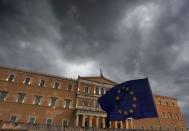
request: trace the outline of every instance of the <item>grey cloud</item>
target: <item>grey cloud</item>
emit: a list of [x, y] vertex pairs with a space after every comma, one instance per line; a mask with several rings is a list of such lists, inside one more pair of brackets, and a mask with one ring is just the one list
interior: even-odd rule
[[[98, 70], [97, 68], [102, 67], [104, 74], [108, 77], [119, 82], [132, 79], [148, 76], [151, 82], [152, 88], [155, 93], [177, 97], [180, 103], [187, 103], [188, 99], [189, 60], [188, 58], [189, 24], [189, 7], [188, 9], [189, 2], [186, 0], [159, 0], [155, 1], [151, 0], [117, 0], [116, 2], [112, 0], [85, 0], [81, 1], [71, 0], [44, 0], [22, 1], [0, 0], [0, 55], [1, 64], [50, 73], [60, 74], [59, 75], [65, 74], [64, 68], [54, 64], [58, 61], [61, 63], [78, 64], [86, 64], [87, 61], [93, 61], [99, 66], [90, 70]], [[189, 123], [188, 104], [181, 104], [181, 109], [184, 113], [187, 124]]]

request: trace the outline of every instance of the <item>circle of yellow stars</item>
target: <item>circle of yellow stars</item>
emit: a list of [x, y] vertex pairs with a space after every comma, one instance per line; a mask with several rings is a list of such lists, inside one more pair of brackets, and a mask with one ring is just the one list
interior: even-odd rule
[[[125, 93], [129, 94], [132, 98], [133, 104], [132, 102], [131, 108], [127, 110], [119, 109], [118, 112], [120, 114], [126, 115], [131, 114], [133, 114], [136, 107], [135, 101], [136, 103], [137, 99], [133, 91], [128, 88], [130, 87], [123, 87], [123, 89], [124, 93]], [[117, 98], [115, 98], [117, 102], [120, 101], [120, 96], [117, 96], [120, 95], [122, 93], [120, 89], [116, 92], [119, 94], [115, 97]]]

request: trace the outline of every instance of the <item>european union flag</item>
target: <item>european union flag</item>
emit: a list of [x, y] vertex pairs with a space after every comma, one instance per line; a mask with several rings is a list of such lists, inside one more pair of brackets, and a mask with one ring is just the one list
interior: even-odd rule
[[124, 120], [127, 118], [139, 119], [144, 118], [158, 117], [158, 116], [154, 101], [153, 102], [153, 97], [151, 89], [147, 78], [143, 79], [140, 79], [127, 81], [123, 83], [117, 85], [112, 88], [104, 95], [98, 99], [98, 101], [101, 107], [107, 114], [107, 125], [111, 120], [115, 121]]

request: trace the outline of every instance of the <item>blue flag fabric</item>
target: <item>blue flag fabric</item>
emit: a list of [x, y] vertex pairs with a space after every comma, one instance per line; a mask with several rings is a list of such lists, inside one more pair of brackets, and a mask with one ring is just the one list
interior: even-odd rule
[[111, 121], [115, 121], [124, 120], [127, 118], [139, 119], [144, 118], [158, 117], [158, 116], [154, 101], [153, 102], [153, 97], [151, 89], [147, 78], [143, 79], [140, 79], [127, 81], [123, 83], [117, 85], [112, 88], [104, 95], [99, 98], [98, 101], [101, 107], [107, 114], [107, 124]]

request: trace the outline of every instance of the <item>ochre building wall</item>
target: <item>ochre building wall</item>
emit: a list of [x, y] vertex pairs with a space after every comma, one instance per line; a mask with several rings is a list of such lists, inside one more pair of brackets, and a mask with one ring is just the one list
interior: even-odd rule
[[[116, 82], [110, 80], [101, 75], [96, 77], [80, 77], [76, 80], [74, 79], [51, 75], [42, 73], [38, 73], [29, 71], [6, 67], [0, 67], [0, 91], [4, 91], [8, 93], [7, 94], [4, 101], [0, 101], [0, 120], [8, 122], [13, 114], [17, 116], [16, 122], [28, 123], [30, 117], [35, 117], [36, 119], [35, 123], [42, 124], [46, 124], [49, 117], [53, 120], [51, 124], [56, 125], [63, 125], [66, 120], [70, 126], [79, 126], [83, 127], [85, 126], [90, 127], [105, 128], [105, 123], [106, 113], [102, 111], [96, 102], [100, 96], [104, 94], [108, 90], [116, 84]], [[137, 120], [132, 119], [128, 119], [124, 121], [110, 121], [111, 128], [143, 129], [164, 130], [181, 130], [186, 131], [186, 128], [183, 116], [181, 112], [176, 98], [158, 95], [154, 95], [154, 99], [156, 106], [158, 112], [159, 118], [152, 118]], [[18, 93], [25, 93], [23, 103], [17, 103]], [[40, 105], [33, 104], [36, 96], [42, 96], [41, 100]], [[56, 103], [54, 107], [49, 106], [51, 97], [56, 97]], [[10, 74], [15, 75], [15, 79], [11, 82], [7, 81]], [[70, 104], [68, 108], [64, 107], [65, 103], [65, 100], [70, 100]], [[45, 80], [45, 87], [40, 87], [39, 84], [41, 80]], [[29, 84], [25, 84], [24, 81], [27, 77], [31, 78]], [[55, 81], [59, 83], [58, 89], [54, 89], [54, 85]]]

